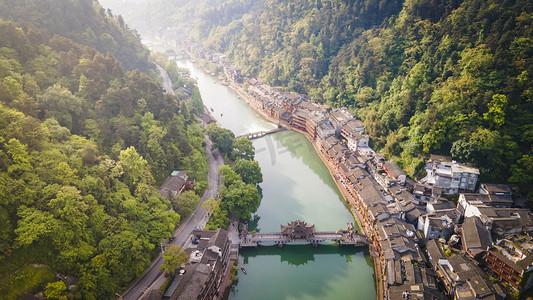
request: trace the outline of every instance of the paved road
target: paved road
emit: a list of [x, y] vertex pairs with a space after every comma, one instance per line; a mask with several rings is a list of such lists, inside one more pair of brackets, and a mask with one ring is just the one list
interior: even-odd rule
[[171, 94], [174, 95], [174, 91], [172, 87], [172, 82], [168, 74], [160, 65], [156, 65], [157, 68], [163, 78], [163, 87], [164, 87], [166, 92]]
[[[217, 194], [217, 187], [221, 184], [221, 180], [218, 174], [218, 168], [224, 164], [222, 157], [214, 155], [211, 150], [212, 143], [207, 137], [205, 138], [206, 144], [207, 154], [209, 161], [208, 186], [198, 206], [193, 214], [182, 223], [174, 235], [175, 239], [171, 244], [183, 246], [184, 250], [190, 243], [190, 238], [192, 231], [196, 228], [203, 228], [208, 220], [206, 210], [200, 206], [204, 201]], [[136, 280], [122, 295], [122, 299], [131, 300], [141, 299], [151, 289], [157, 289], [163, 284], [165, 277], [159, 272], [159, 268], [163, 262], [161, 255], [159, 255], [141, 277]]]

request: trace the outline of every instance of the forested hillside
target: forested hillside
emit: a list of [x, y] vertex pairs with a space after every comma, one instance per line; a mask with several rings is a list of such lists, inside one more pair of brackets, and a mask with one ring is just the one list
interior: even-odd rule
[[[22, 293], [42, 290], [47, 282], [54, 281], [54, 272], [77, 277], [79, 282], [68, 297], [92, 299], [111, 299], [145, 269], [158, 252], [161, 239], [169, 237], [180, 217], [171, 209], [171, 203], [158, 195], [157, 186], [172, 170], [188, 169], [191, 177], [196, 179], [199, 195], [204, 187], [208, 169], [203, 141], [204, 133], [194, 114], [193, 102], [201, 101], [193, 81], [177, 71], [172, 74], [184, 86], [191, 90], [194, 100], [182, 94], [175, 96], [164, 94], [160, 85], [149, 76], [137, 70], [126, 71], [117, 58], [71, 40], [39, 22], [19, 24], [0, 19], [0, 293], [3, 299], [14, 299]], [[80, 8], [88, 1], [50, 1], [49, 6], [62, 5]], [[61, 21], [62, 11], [47, 12], [48, 16], [56, 22], [68, 25], [70, 21]], [[2, 1], [2, 14], [9, 14], [7, 1]], [[80, 16], [91, 12], [75, 9], [70, 13]], [[76, 35], [75, 26], [70, 26], [69, 34]], [[149, 65], [148, 60], [138, 57], [144, 66]], [[27, 7], [27, 15], [33, 15], [32, 7]]]
[[256, 6], [260, 6], [263, 1], [257, 0], [206, 0], [202, 1], [184, 0], [155, 0], [151, 1], [135, 0], [102, 0], [101, 2], [104, 6], [120, 12], [127, 18], [129, 24], [140, 32], [151, 33], [159, 31], [165, 28], [171, 28], [176, 31], [183, 37], [189, 37], [199, 41], [206, 38], [210, 34], [211, 30], [219, 26], [225, 26], [229, 24], [234, 20], [238, 20]]
[[5, 20], [16, 22], [22, 26], [29, 24], [42, 30], [49, 35], [57, 34], [68, 38], [78, 43], [90, 46], [105, 54], [110, 51], [119, 61], [126, 70], [138, 69], [145, 72], [156, 67], [148, 61], [149, 51], [142, 45], [136, 32], [131, 30], [120, 15], [116, 15], [100, 6], [97, 1], [89, 0], [30, 0], [26, 1], [12, 0], [1, 0], [0, 5], [0, 16]]
[[533, 52], [533, 4], [529, 1], [486, 1], [471, 0], [445, 6], [448, 1], [406, 1], [401, 12], [382, 26], [364, 32], [356, 39], [342, 49], [329, 66], [329, 73], [322, 79], [318, 88], [310, 91], [316, 101], [324, 101], [333, 105], [351, 107], [364, 120], [375, 146], [389, 156], [397, 157], [411, 173], [431, 153], [450, 154], [456, 159], [472, 163], [480, 168], [485, 181], [509, 181], [519, 183], [524, 187], [531, 186], [533, 166], [533, 96], [532, 92]]
[[374, 147], [394, 159], [413, 176], [431, 153], [451, 155], [458, 160], [472, 163], [481, 169], [483, 181], [515, 182], [524, 187], [533, 186], [533, 96], [532, 92], [533, 52], [533, 4], [526, 0], [507, 1], [461, 0], [450, 1], [438, 0], [377, 1], [367, 0], [334, 1], [301, 0], [289, 1], [269, 0], [254, 4], [246, 14], [226, 25], [213, 27], [208, 38], [202, 40], [208, 49], [227, 53], [230, 59], [242, 68], [245, 75], [258, 77], [266, 83], [298, 92], [309, 93], [314, 101], [352, 109], [365, 123]]

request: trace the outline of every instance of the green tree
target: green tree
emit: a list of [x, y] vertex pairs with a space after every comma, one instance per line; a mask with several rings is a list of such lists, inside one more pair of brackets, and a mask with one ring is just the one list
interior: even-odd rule
[[113, 52], [118, 48], [118, 44], [115, 40], [110, 34], [106, 33], [102, 33], [100, 36], [99, 41], [100, 39], [100, 44], [104, 51], [108, 51]]
[[219, 168], [219, 174], [223, 176], [223, 181], [224, 185], [228, 186], [233, 184], [242, 180], [239, 174], [236, 173], [231, 167], [227, 165], [224, 165]]
[[50, 133], [52, 139], [56, 141], [63, 141], [67, 140], [70, 136], [71, 134], [69, 129], [60, 125], [59, 125], [58, 121], [53, 118], [48, 118], [44, 123], [44, 124], [48, 129]]
[[197, 87], [195, 85], [192, 89], [191, 98], [191, 102], [193, 110], [193, 112], [197, 115], [198, 115], [204, 112], [204, 105], [199, 91]]
[[235, 164], [234, 171], [241, 176], [243, 182], [247, 184], [257, 185], [263, 181], [262, 172], [261, 174], [261, 169], [257, 161], [251, 161], [243, 159], [238, 159]]
[[531, 190], [531, 186], [527, 187], [533, 180], [533, 150], [528, 154], [523, 155], [516, 163], [511, 166], [511, 176], [508, 181], [519, 184], [521, 188], [522, 188], [530, 193], [527, 197], [531, 197], [531, 193], [533, 193]]
[[180, 214], [181, 218], [185, 218], [191, 214], [194, 211], [200, 200], [200, 196], [196, 195], [194, 191], [185, 191], [180, 194], [174, 202], [175, 204], [174, 206], [176, 211]]
[[56, 84], [47, 89], [43, 94], [37, 97], [40, 107], [46, 113], [47, 117], [53, 117], [58, 121], [60, 125], [69, 129], [75, 132], [80, 128], [72, 126], [76, 123], [80, 122], [79, 118], [82, 111], [82, 103], [81, 99], [73, 95], [68, 89], [64, 88], [58, 84]]
[[45, 296], [49, 299], [59, 299], [62, 293], [66, 291], [66, 286], [63, 281], [56, 281], [58, 282], [49, 283], [46, 288], [45, 291]]
[[203, 202], [201, 206], [207, 211], [210, 212], [214, 211], [216, 207], [218, 207], [220, 203], [220, 199], [216, 199], [212, 197], [207, 200]]
[[259, 193], [257, 189], [254, 185], [250, 184], [246, 184], [242, 181], [238, 181], [224, 188], [221, 194], [222, 206], [229, 212], [235, 214], [238, 218], [243, 219], [250, 219], [251, 213], [256, 212], [260, 204], [260, 198]]
[[43, 237], [49, 236], [53, 232], [55, 225], [55, 221], [53, 215], [48, 212], [41, 211], [35, 208], [29, 208], [25, 206], [21, 206], [18, 211], [18, 215], [20, 219], [15, 230], [16, 237], [14, 247], [16, 248], [21, 246], [30, 245], [35, 241]]
[[488, 104], [488, 108], [489, 108], [488, 112], [483, 115], [484, 119], [490, 123], [492, 128], [498, 129], [504, 124], [505, 120], [505, 113], [508, 102], [506, 96], [497, 94], [492, 97], [492, 101]]
[[124, 180], [131, 188], [140, 180], [143, 173], [147, 165], [147, 161], [138, 153], [134, 147], [130, 147], [125, 150], [121, 150], [119, 157], [119, 161], [124, 169]]
[[213, 143], [213, 148], [218, 148], [222, 153], [230, 155], [233, 148], [233, 142], [235, 137], [234, 133], [230, 130], [218, 127], [214, 124], [210, 124], [207, 129], [207, 134], [208, 132], [209, 137]]
[[164, 261], [160, 268], [159, 267], [160, 272], [164, 272], [174, 274], [175, 270], [184, 263], [187, 259], [187, 253], [183, 250], [181, 246], [171, 245], [165, 252], [163, 257]]
[[222, 202], [219, 200], [215, 202], [217, 204], [212, 212], [208, 222], [205, 229], [208, 230], [215, 230], [219, 228], [223, 228], [226, 229], [228, 228], [230, 224], [230, 220], [228, 215], [228, 211], [224, 209], [222, 209], [220, 203]]
[[235, 140], [233, 144], [233, 148], [231, 152], [231, 158], [235, 161], [238, 159], [254, 160], [255, 151], [254, 147], [252, 143], [249, 139], [245, 138], [240, 138]]
[[10, 95], [13, 99], [17, 98], [23, 91], [22, 87], [18, 81], [10, 76], [8, 76], [3, 79], [3, 81], [4, 83], [7, 88]]

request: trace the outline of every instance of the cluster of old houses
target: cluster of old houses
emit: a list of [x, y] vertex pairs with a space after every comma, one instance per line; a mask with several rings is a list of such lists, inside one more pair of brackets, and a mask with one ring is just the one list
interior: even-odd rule
[[[346, 109], [332, 109], [310, 102], [306, 95], [287, 93], [259, 82], [255, 79], [247, 79], [249, 105], [266, 118], [306, 135], [329, 166], [350, 205], [359, 216], [361, 224], [371, 243], [372, 254], [375, 258], [378, 282], [383, 285], [384, 299], [442, 299], [450, 297], [456, 299], [500, 299], [506, 296], [500, 283], [521, 291], [533, 285], [530, 275], [533, 270], [533, 240], [529, 237], [533, 230], [533, 216], [529, 209], [515, 208], [509, 186], [496, 184], [478, 184], [479, 170], [467, 164], [459, 163], [446, 156], [431, 155], [425, 169], [427, 175], [418, 182], [411, 181], [402, 169], [369, 147], [369, 136], [365, 134], [365, 125]], [[237, 67], [225, 63], [225, 57], [218, 54], [205, 54], [205, 58], [223, 65], [227, 79], [235, 83], [242, 83], [244, 79]], [[442, 196], [460, 194], [456, 205]]]
[[[533, 243], [529, 236], [533, 229], [533, 217], [530, 210], [514, 207], [509, 186], [493, 184], [482, 184], [478, 193], [474, 193], [478, 184], [479, 170], [467, 164], [461, 164], [445, 156], [432, 155], [425, 168], [427, 176], [418, 182], [414, 182], [396, 165], [369, 147], [369, 137], [365, 133], [364, 124], [347, 109], [331, 109], [309, 102], [305, 95], [286, 93], [252, 79], [248, 83], [249, 104], [256, 110], [279, 124], [305, 134], [313, 143], [330, 166], [348, 201], [361, 217], [362, 224], [373, 246], [382, 279], [386, 298], [433, 299], [443, 298], [442, 289], [450, 297], [458, 299], [481, 298], [488, 299], [506, 297], [500, 285], [492, 282], [484, 269], [493, 277], [517, 289], [529, 287], [529, 272], [533, 270], [533, 257], [529, 253]], [[459, 193], [459, 200], [457, 205], [442, 196]]]
[[232, 255], [231, 244], [226, 230], [220, 228], [215, 231], [207, 231], [197, 230], [193, 231], [193, 236], [195, 240], [195, 244], [185, 250], [188, 256], [186, 263], [181, 266], [176, 270], [176, 275], [163, 295], [160, 291], [153, 289], [149, 290], [143, 298], [151, 300], [172, 299], [214, 299], [222, 295], [221, 288], [224, 277], [229, 269], [230, 255]]

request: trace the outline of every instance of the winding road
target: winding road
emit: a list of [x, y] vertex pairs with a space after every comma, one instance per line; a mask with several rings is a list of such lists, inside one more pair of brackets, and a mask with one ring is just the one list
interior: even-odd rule
[[[191, 242], [190, 236], [193, 230], [197, 228], [203, 228], [208, 221], [207, 212], [202, 206], [202, 203], [212, 197], [216, 197], [218, 188], [221, 183], [221, 179], [218, 173], [218, 168], [224, 164], [223, 158], [216, 154], [211, 151], [212, 142], [206, 135], [204, 139], [206, 146], [206, 151], [209, 162], [208, 182], [208, 186], [196, 209], [179, 227], [174, 234], [175, 240], [167, 246], [178, 245], [186, 249]], [[148, 269], [119, 296], [123, 299], [130, 300], [142, 299], [150, 289], [158, 289], [164, 283], [165, 279], [164, 274], [159, 272], [159, 267], [163, 264], [163, 259], [161, 253], [152, 263]], [[170, 92], [168, 88], [172, 86], [167, 74], [159, 65], [158, 68], [163, 77], [165, 82], [164, 87]]]

